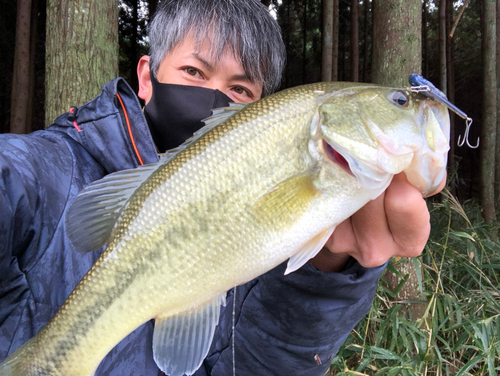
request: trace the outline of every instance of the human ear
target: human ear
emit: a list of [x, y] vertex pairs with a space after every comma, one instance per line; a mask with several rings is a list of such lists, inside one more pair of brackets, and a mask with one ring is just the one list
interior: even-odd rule
[[137, 71], [139, 86], [138, 96], [145, 101], [146, 105], [148, 103], [152, 95], [152, 86], [150, 72], [149, 63], [150, 59], [149, 56], [142, 56], [138, 62]]

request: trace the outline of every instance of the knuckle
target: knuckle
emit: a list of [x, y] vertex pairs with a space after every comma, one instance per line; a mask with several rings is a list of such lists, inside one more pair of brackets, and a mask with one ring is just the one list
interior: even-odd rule
[[425, 242], [423, 245], [419, 246], [408, 247], [405, 251], [406, 256], [404, 257], [415, 257], [420, 255], [424, 249], [425, 245]]
[[382, 265], [391, 257], [392, 253], [388, 247], [383, 247], [377, 246], [379, 247], [363, 247], [361, 250], [362, 259], [359, 263], [363, 266], [369, 268], [377, 267]]
[[420, 210], [427, 209], [425, 202], [421, 194], [418, 190], [414, 189], [406, 189], [398, 192], [398, 194], [387, 194], [385, 198], [385, 205], [387, 209], [396, 212], [406, 213], [407, 212], [412, 212], [417, 209]]

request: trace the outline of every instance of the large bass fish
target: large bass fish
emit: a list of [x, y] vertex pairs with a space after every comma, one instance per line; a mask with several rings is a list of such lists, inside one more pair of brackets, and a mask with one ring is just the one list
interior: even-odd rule
[[92, 375], [103, 357], [124, 337], [151, 318], [155, 318], [153, 345], [154, 358], [161, 370], [172, 376], [194, 373], [208, 352], [227, 290], [261, 275], [289, 258], [287, 273], [297, 270], [320, 250], [336, 226], [386, 189], [394, 174], [405, 171], [409, 180], [425, 194], [433, 192], [444, 178], [449, 142], [449, 116], [445, 105], [408, 89], [349, 83], [318, 83], [285, 90], [253, 103], [222, 109], [206, 121], [207, 125], [182, 146], [164, 156], [159, 163], [112, 174], [84, 189], [66, 215], [68, 235], [79, 252], [93, 251], [107, 244], [106, 250], [46, 326], [0, 365], [0, 375]]

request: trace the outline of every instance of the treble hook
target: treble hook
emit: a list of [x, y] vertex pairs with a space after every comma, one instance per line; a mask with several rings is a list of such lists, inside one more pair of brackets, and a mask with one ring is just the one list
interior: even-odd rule
[[460, 147], [464, 145], [465, 142], [469, 147], [474, 149], [479, 147], [480, 140], [479, 136], [477, 142], [476, 146], [472, 146], [469, 141], [469, 137], [470, 127], [473, 121], [472, 118], [467, 117], [466, 120], [466, 128], [464, 136], [464, 138], [461, 142], [461, 135], [459, 135], [457, 145]]

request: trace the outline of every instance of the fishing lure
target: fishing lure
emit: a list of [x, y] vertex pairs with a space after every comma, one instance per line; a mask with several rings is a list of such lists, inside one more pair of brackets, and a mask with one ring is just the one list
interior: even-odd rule
[[460, 134], [457, 143], [460, 148], [465, 143], [471, 148], [476, 148], [479, 146], [480, 138], [478, 137], [477, 143], [474, 147], [470, 144], [469, 139], [470, 128], [473, 121], [472, 118], [468, 117], [466, 113], [461, 110], [449, 101], [444, 93], [437, 88], [428, 80], [416, 73], [414, 73], [409, 76], [409, 82], [412, 86], [407, 88], [410, 91], [422, 94], [434, 101], [445, 105], [459, 116], [466, 120], [466, 128], [463, 140], [461, 140]]

